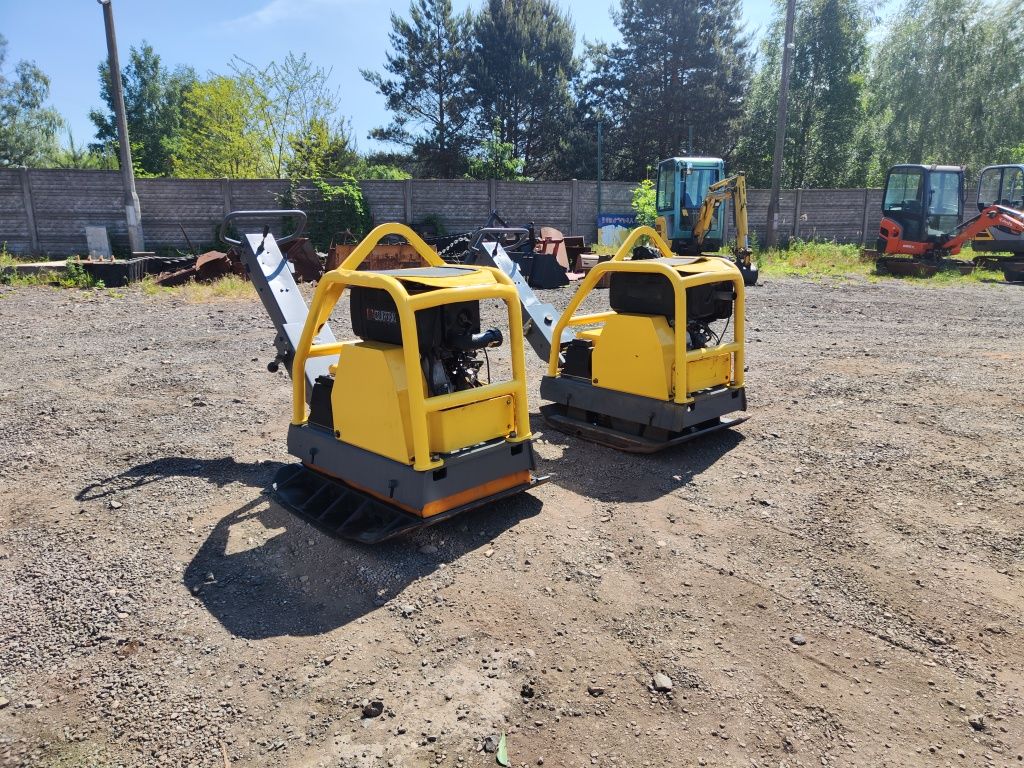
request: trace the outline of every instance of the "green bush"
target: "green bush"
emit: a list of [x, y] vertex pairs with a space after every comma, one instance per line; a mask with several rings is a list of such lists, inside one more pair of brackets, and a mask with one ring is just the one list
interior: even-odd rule
[[334, 242], [340, 241], [340, 234], [348, 230], [358, 237], [365, 235], [372, 227], [372, 219], [358, 182], [354, 177], [346, 175], [339, 178], [337, 184], [332, 184], [318, 178], [311, 181], [319, 196], [309, 195], [294, 184], [281, 200], [283, 207], [298, 208], [307, 212], [308, 222], [306, 234], [318, 250], [325, 250]]
[[631, 206], [636, 215], [638, 225], [654, 226], [656, 219], [656, 193], [654, 183], [651, 179], [644, 179], [633, 191], [632, 195]]
[[57, 275], [56, 281], [59, 287], [88, 289], [93, 288], [105, 288], [104, 281], [95, 278], [84, 269], [77, 257], [72, 257], [67, 260], [67, 264], [64, 272]]

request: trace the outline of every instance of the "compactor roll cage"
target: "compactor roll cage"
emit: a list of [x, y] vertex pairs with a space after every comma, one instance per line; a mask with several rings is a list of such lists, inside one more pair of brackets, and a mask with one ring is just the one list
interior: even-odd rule
[[[407, 225], [388, 222], [375, 228], [344, 261], [338, 268], [326, 273], [317, 285], [310, 305], [308, 318], [295, 353], [295, 364], [301, 370], [309, 358], [338, 355], [344, 342], [315, 343], [315, 339], [347, 287], [358, 286], [384, 290], [393, 298], [399, 315], [406, 369], [414, 372], [420, 368], [416, 311], [455, 302], [494, 299], [505, 302], [510, 329], [522, 328], [522, 316], [518, 293], [510, 278], [497, 268], [481, 266], [462, 268], [447, 264]], [[512, 363], [512, 378], [508, 381], [488, 384], [468, 390], [427, 397], [420, 387], [409, 386], [409, 411], [414, 449], [414, 470], [422, 471], [441, 467], [444, 462], [429, 451], [427, 414], [509, 395], [513, 397], [515, 413], [515, 436], [509, 440], [515, 442], [529, 439], [530, 433], [522, 334], [509, 333]], [[378, 242], [389, 235], [401, 235], [412, 246], [428, 266], [451, 270], [467, 270], [467, 276], [490, 275], [488, 281], [451, 279], [451, 285], [415, 295], [409, 294], [402, 282], [391, 274], [357, 270]], [[293, 405], [292, 424], [301, 425], [307, 422], [306, 378], [297, 375], [293, 379]]]

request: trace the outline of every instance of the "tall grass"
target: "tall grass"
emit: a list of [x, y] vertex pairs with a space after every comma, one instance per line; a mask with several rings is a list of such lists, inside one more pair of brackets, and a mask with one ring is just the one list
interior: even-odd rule
[[[760, 251], [756, 256], [762, 275], [766, 277], [796, 276], [810, 278], [859, 278], [874, 281], [881, 279], [898, 279], [923, 285], [940, 286], [970, 283], [1000, 282], [1002, 277], [1000, 272], [977, 268], [967, 275], [961, 275], [958, 270], [942, 270], [930, 278], [899, 277], [876, 273], [874, 259], [863, 255], [862, 246], [824, 242], [814, 242], [795, 240], [785, 249], [777, 248]], [[956, 258], [969, 263], [977, 255], [968, 246]]]
[[849, 277], [856, 276], [865, 277], [872, 276], [874, 272], [874, 262], [863, 258], [861, 246], [822, 242], [793, 241], [787, 249], [774, 248], [761, 251], [757, 256], [761, 274], [766, 277], [794, 276], [809, 277]]
[[105, 287], [103, 281], [93, 278], [74, 257], [68, 259], [64, 271], [45, 271], [26, 273], [19, 272], [14, 268], [27, 260], [17, 258], [8, 251], [5, 243], [0, 249], [0, 285], [15, 286], [32, 286], [41, 285], [64, 288], [92, 289]]
[[220, 300], [248, 300], [256, 297], [256, 293], [249, 281], [242, 277], [232, 274], [228, 274], [209, 282], [201, 282], [191, 281], [179, 286], [164, 287], [156, 283], [153, 277], [148, 276], [141, 282], [141, 289], [144, 294], [150, 296], [164, 296], [180, 298], [190, 303], [203, 303]]

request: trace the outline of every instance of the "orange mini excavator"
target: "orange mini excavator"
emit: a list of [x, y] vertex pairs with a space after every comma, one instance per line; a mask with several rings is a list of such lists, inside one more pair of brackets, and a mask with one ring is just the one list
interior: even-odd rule
[[960, 266], [960, 262], [948, 258], [958, 254], [966, 243], [991, 227], [1003, 227], [1016, 234], [1024, 232], [1024, 212], [998, 204], [988, 205], [976, 216], [961, 223], [964, 198], [964, 169], [957, 166], [902, 164], [891, 167], [887, 175], [877, 247], [879, 266], [893, 273], [931, 275], [944, 265]]

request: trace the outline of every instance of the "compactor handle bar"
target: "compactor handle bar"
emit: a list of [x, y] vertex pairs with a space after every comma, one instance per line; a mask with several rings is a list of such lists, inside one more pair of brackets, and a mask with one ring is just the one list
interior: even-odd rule
[[296, 209], [289, 210], [243, 210], [229, 212], [224, 218], [220, 226], [219, 235], [221, 240], [233, 245], [239, 245], [241, 241], [227, 236], [228, 224], [233, 220], [243, 218], [298, 217], [299, 221], [295, 231], [286, 237], [276, 240], [279, 246], [292, 242], [304, 232], [308, 218], [304, 211]]

